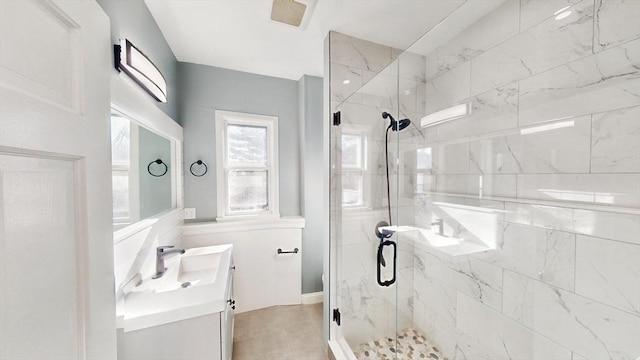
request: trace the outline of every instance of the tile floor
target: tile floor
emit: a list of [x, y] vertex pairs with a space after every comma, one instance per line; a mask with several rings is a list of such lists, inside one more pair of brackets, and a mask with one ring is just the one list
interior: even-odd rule
[[327, 356], [324, 351], [323, 345], [322, 322], [322, 303], [309, 305], [277, 306], [243, 313], [235, 315], [234, 343], [233, 352], [233, 360], [327, 360]]

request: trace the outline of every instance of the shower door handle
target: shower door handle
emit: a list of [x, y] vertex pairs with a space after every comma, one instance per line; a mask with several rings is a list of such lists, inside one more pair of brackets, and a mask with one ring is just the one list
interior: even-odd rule
[[[396, 279], [397, 250], [397, 245], [395, 241], [389, 240], [384, 240], [386, 241], [381, 241], [378, 247], [377, 262], [377, 281], [379, 285], [387, 287], [395, 283]], [[385, 246], [393, 246], [393, 276], [391, 280], [382, 281], [381, 276], [381, 268], [387, 265], [383, 256], [383, 251]]]

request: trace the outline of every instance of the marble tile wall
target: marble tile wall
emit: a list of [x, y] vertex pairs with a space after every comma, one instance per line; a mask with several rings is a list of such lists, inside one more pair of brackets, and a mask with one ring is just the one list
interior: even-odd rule
[[[640, 354], [640, 227], [640, 21], [640, 0], [506, 0], [504, 4], [425, 57], [335, 33], [331, 33], [331, 111], [342, 111], [343, 126], [332, 128], [332, 249], [336, 250], [339, 274], [338, 291], [343, 318], [342, 333], [353, 346], [377, 337], [392, 335], [396, 328], [412, 325], [422, 331], [451, 359], [636, 359]], [[393, 211], [401, 224], [430, 228], [434, 219], [444, 218], [446, 235], [482, 243], [492, 250], [454, 257], [410, 235], [399, 235], [398, 320], [395, 315], [395, 289], [380, 288], [375, 281], [377, 239], [372, 232], [377, 222], [387, 218], [385, 172], [383, 111], [412, 119], [414, 125], [426, 114], [464, 102], [471, 102], [472, 113], [467, 117], [425, 129], [412, 125], [401, 134], [391, 133], [389, 152]], [[341, 135], [346, 132], [366, 136], [364, 176], [365, 201], [362, 207], [342, 208]], [[564, 8], [572, 14], [556, 20], [556, 11]], [[419, 153], [430, 155], [427, 164]]]
[[[472, 113], [467, 117], [424, 129], [400, 143], [404, 173], [421, 184], [414, 199], [413, 225], [428, 228], [437, 217], [445, 220], [445, 235], [482, 242], [491, 250], [454, 257], [417, 239], [414, 248], [413, 325], [424, 331], [449, 359], [636, 359], [640, 354], [640, 135], [640, 20], [640, 0], [506, 0], [502, 6], [450, 39], [447, 43], [426, 56], [425, 114], [431, 113], [460, 103], [472, 102]], [[432, 157], [432, 167], [418, 168], [415, 152], [428, 148]], [[557, 15], [571, 10], [567, 17]]]

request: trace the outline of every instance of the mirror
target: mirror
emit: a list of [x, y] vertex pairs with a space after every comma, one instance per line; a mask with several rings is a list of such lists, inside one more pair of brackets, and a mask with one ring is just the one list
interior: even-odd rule
[[173, 184], [174, 172], [173, 162], [174, 152], [174, 146], [171, 141], [138, 124], [135, 120], [131, 119], [116, 111], [112, 111], [111, 118], [112, 179], [113, 187], [113, 223], [115, 231], [175, 207]]

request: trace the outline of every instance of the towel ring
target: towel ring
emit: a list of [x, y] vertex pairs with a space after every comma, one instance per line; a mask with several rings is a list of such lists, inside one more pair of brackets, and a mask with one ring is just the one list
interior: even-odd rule
[[[204, 176], [208, 171], [208, 168], [206, 164], [202, 160], [198, 160], [193, 163], [192, 163], [190, 167], [190, 171], [193, 176], [200, 177]], [[195, 164], [204, 166], [204, 171], [202, 174], [198, 175], [194, 173], [193, 168]]]
[[[168, 168], [167, 164], [162, 161], [161, 159], [157, 159], [157, 160], [150, 162], [147, 168], [149, 174], [155, 177], [160, 177], [166, 174], [168, 170]], [[155, 174], [151, 172], [151, 165], [155, 163], [164, 165], [164, 171], [162, 174], [158, 175]]]

